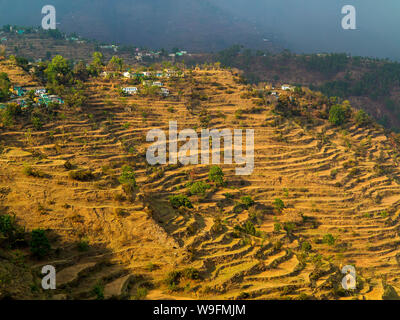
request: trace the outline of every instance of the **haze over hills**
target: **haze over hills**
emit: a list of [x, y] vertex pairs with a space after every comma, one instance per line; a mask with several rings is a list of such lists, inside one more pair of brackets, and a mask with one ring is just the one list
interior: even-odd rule
[[[235, 18], [228, 12], [212, 4], [212, 1], [196, 0], [122, 0], [114, 1], [100, 0], [92, 1], [88, 0], [68, 2], [57, 0], [52, 3], [57, 8], [57, 17], [60, 30], [68, 32], [77, 32], [83, 36], [107, 42], [127, 44], [157, 48], [171, 48], [175, 47], [208, 52], [218, 50], [237, 43], [260, 49], [271, 49], [271, 44], [263, 42], [265, 35], [258, 32], [253, 24], [241, 18]], [[41, 24], [41, 7], [48, 3], [44, 1], [27, 2], [20, 0], [15, 4], [11, 1], [5, 0], [0, 1], [0, 7], [9, 9], [5, 12], [0, 13], [0, 21], [9, 24], [37, 25]]]
[[[342, 30], [341, 21], [344, 15], [340, 12], [343, 6], [349, 4], [343, 0], [328, 1], [312, 0], [137, 0], [77, 0], [71, 1], [55, 0], [51, 3], [57, 8], [58, 28], [66, 32], [76, 32], [87, 37], [109, 42], [170, 49], [174, 47], [181, 47], [186, 49], [207, 52], [223, 49], [233, 44], [241, 44], [251, 48], [264, 49], [270, 48], [271, 43], [263, 39], [271, 40], [275, 46], [287, 48], [298, 53], [331, 52], [345, 52], [353, 55], [372, 56], [382, 58], [400, 59], [400, 47], [398, 33], [400, 26], [396, 13], [400, 11], [400, 3], [395, 0], [385, 0], [382, 4], [372, 0], [355, 0], [350, 3], [356, 7], [357, 30]], [[0, 0], [0, 24], [41, 25], [41, 8], [49, 2], [42, 0], [35, 1], [25, 0]]]
[[[267, 30], [275, 36], [284, 47], [299, 53], [343, 52], [363, 56], [372, 56], [382, 58], [400, 59], [399, 31], [400, 27], [398, 16], [400, 9], [400, 2], [395, 0], [387, 0], [380, 2], [372, 0], [354, 0], [350, 2], [345, 0], [324, 1], [318, 0], [249, 0], [245, 1], [239, 0], [213, 0], [214, 4], [219, 6], [239, 18], [250, 18], [257, 25], [259, 30]], [[341, 21], [344, 16], [341, 11], [344, 5], [353, 5], [356, 10], [356, 30], [344, 30], [341, 26]]]

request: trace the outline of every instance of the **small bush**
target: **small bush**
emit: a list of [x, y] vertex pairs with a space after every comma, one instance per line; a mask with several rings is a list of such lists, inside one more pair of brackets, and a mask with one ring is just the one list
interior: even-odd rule
[[235, 111], [235, 118], [237, 119], [241, 119], [243, 114], [243, 110], [239, 109]]
[[43, 178], [48, 177], [48, 175], [41, 171], [33, 168], [30, 166], [25, 166], [23, 170], [23, 172], [26, 176], [30, 176], [38, 178]]
[[327, 234], [325, 235], [324, 236], [322, 242], [329, 245], [334, 245], [336, 241], [335, 237], [331, 234]]
[[209, 180], [215, 183], [220, 186], [224, 184], [224, 174], [222, 170], [219, 166], [213, 166], [210, 168], [209, 175]]
[[237, 232], [243, 232], [250, 235], [257, 237], [258, 237], [262, 234], [258, 231], [257, 231], [254, 225], [251, 221], [246, 221], [246, 223], [241, 226], [237, 225], [233, 228]]
[[0, 239], [4, 238], [6, 239], [8, 244], [12, 246], [13, 246], [18, 242], [25, 242], [25, 233], [24, 229], [18, 226], [15, 221], [15, 216], [7, 215], [0, 215]]
[[119, 181], [121, 184], [128, 185], [133, 186], [131, 187], [135, 188], [137, 187], [134, 170], [132, 167], [125, 165], [127, 166], [123, 166], [121, 176], [119, 177]]
[[204, 182], [200, 181], [193, 183], [190, 187], [190, 193], [194, 195], [204, 195], [207, 190], [212, 187], [210, 185]]
[[214, 217], [214, 223], [212, 227], [211, 226], [211, 231], [214, 233], [218, 234], [222, 232], [223, 230], [223, 226], [222, 221], [220, 217], [216, 217], [215, 219]]
[[85, 252], [89, 250], [90, 247], [89, 242], [87, 239], [81, 239], [83, 240], [79, 241], [77, 246], [79, 251], [81, 252]]
[[356, 123], [360, 126], [366, 125], [370, 123], [371, 121], [367, 113], [363, 110], [359, 110], [356, 114], [355, 117]]
[[200, 276], [199, 271], [197, 269], [193, 268], [187, 268], [182, 271], [182, 273], [183, 277], [190, 280], [198, 280]]
[[67, 160], [64, 164], [64, 168], [67, 170], [71, 170], [73, 167], [73, 166], [69, 160]]
[[388, 213], [387, 211], [384, 211], [380, 213], [381, 217], [383, 218], [387, 218], [389, 214]]
[[103, 300], [104, 298], [104, 286], [99, 282], [93, 287], [92, 292], [96, 297], [96, 300]]
[[346, 109], [341, 105], [333, 105], [330, 110], [329, 115], [329, 121], [333, 124], [338, 126], [343, 124], [345, 122], [346, 118]]
[[9, 215], [1, 215], [0, 218], [0, 233], [5, 236], [9, 236], [14, 232], [15, 228], [15, 218]]
[[90, 170], [77, 170], [69, 172], [69, 177], [74, 180], [81, 181], [81, 182], [90, 181], [94, 179], [95, 177], [92, 171]]
[[304, 241], [303, 243], [302, 241], [302, 251], [307, 252], [311, 251], [312, 247], [310, 243], [308, 241]]
[[193, 208], [193, 206], [189, 199], [184, 195], [174, 195], [169, 198], [169, 200], [173, 208], [178, 209], [182, 207], [191, 208]]
[[114, 196], [114, 200], [120, 202], [122, 202], [126, 200], [125, 196], [123, 194], [119, 193], [115, 193]]
[[283, 227], [285, 231], [286, 231], [288, 235], [291, 235], [292, 233], [295, 228], [295, 224], [291, 222], [285, 222], [284, 225], [284, 227]]
[[233, 208], [233, 212], [236, 214], [240, 214], [241, 213], [246, 209], [245, 205], [244, 205], [241, 203], [237, 202], [237, 204], [236, 202]]
[[180, 279], [182, 275], [180, 271], [172, 271], [168, 273], [166, 279], [165, 278], [165, 283], [169, 286], [176, 286], [179, 284], [180, 280]]
[[247, 210], [248, 209], [255, 204], [254, 200], [249, 196], [243, 196], [242, 198], [241, 196], [241, 201], [244, 206], [245, 206]]
[[152, 263], [148, 263], [146, 267], [146, 269], [150, 272], [151, 272], [158, 268], [158, 266], [156, 264]]
[[279, 212], [283, 212], [282, 211], [285, 207], [285, 205], [283, 201], [281, 199], [277, 198], [274, 201], [274, 205], [275, 209]]
[[338, 170], [337, 169], [333, 169], [332, 171], [331, 169], [330, 176], [332, 179], [335, 179], [338, 173]]
[[281, 249], [282, 247], [282, 243], [279, 241], [278, 241], [274, 243], [273, 246], [274, 250], [276, 251]]
[[232, 200], [234, 197], [234, 195], [230, 193], [225, 193], [223, 194], [226, 200]]
[[136, 291], [136, 293], [134, 297], [135, 300], [144, 300], [146, 297], [148, 293], [148, 292], [147, 288], [143, 287], [138, 287]]
[[33, 255], [39, 258], [42, 258], [47, 255], [50, 251], [51, 247], [48, 239], [46, 235], [44, 230], [40, 229], [36, 229], [31, 232], [31, 235], [30, 250]]
[[42, 129], [43, 125], [42, 120], [41, 121], [40, 117], [36, 116], [32, 116], [31, 120], [32, 124], [36, 130], [38, 130]]
[[250, 296], [250, 294], [246, 292], [242, 292], [238, 295], [237, 300], [244, 300], [249, 298]]
[[382, 300], [398, 300], [400, 299], [395, 289], [391, 286], [386, 284], [385, 287], [384, 292], [382, 296]]

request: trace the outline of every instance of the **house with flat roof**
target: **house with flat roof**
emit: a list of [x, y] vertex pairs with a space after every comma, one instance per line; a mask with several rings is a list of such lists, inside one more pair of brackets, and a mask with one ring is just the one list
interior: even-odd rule
[[138, 92], [138, 88], [136, 87], [126, 87], [122, 89], [123, 92], [130, 95], [137, 94]]
[[289, 85], [286, 84], [281, 86], [282, 90], [286, 91], [287, 90], [293, 90], [293, 87]]
[[167, 88], [163, 87], [161, 87], [161, 95], [165, 97], [169, 96], [170, 92]]
[[129, 72], [124, 72], [123, 75], [124, 77], [129, 79], [133, 77], [133, 75]]

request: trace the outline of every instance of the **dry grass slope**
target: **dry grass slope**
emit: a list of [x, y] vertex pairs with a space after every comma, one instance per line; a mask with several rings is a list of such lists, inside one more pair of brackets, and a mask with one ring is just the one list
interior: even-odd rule
[[[62, 109], [63, 117], [45, 125], [41, 131], [34, 131], [29, 125], [17, 126], [11, 130], [0, 129], [0, 190], [7, 190], [0, 198], [0, 206], [4, 212], [16, 214], [19, 222], [29, 230], [40, 227], [59, 235], [53, 241], [54, 253], [45, 261], [34, 262], [36, 269], [45, 264], [54, 264], [58, 271], [58, 287], [54, 297], [77, 299], [142, 297], [145, 287], [150, 299], [214, 298], [218, 299], [334, 298], [340, 297], [340, 265], [355, 264], [361, 285], [354, 295], [344, 293], [346, 298], [381, 299], [384, 290], [382, 281], [400, 290], [398, 262], [400, 187], [393, 178], [399, 171], [390, 142], [379, 128], [361, 128], [351, 124], [342, 131], [321, 120], [307, 126], [293, 118], [284, 118], [274, 113], [272, 104], [266, 104], [259, 113], [248, 113], [254, 102], [241, 96], [248, 88], [236, 82], [232, 72], [217, 70], [195, 70], [184, 79], [166, 82], [172, 93], [169, 98], [131, 96], [127, 98], [120, 97], [116, 91], [120, 80], [91, 79], [87, 88], [89, 103], [80, 110]], [[221, 165], [227, 186], [209, 189], [204, 196], [192, 196], [193, 209], [173, 209], [168, 202], [169, 195], [185, 193], [187, 181], [207, 181], [209, 166], [161, 166], [156, 169], [147, 165], [144, 157], [147, 145], [146, 134], [152, 127], [168, 130], [168, 120], [177, 120], [180, 128], [201, 128], [205, 110], [209, 118], [208, 128], [250, 128], [255, 130], [255, 169], [252, 175], [239, 178], [235, 174], [233, 165]], [[118, 180], [122, 166], [128, 164], [134, 168], [139, 189], [133, 195], [125, 193]], [[168, 287], [164, 281], [167, 273], [191, 267], [198, 269], [203, 282], [183, 276]], [[68, 160], [75, 169], [90, 169], [95, 177], [90, 181], [73, 181], [65, 164]], [[0, 71], [7, 71], [15, 84], [26, 85], [26, 76], [2, 63]], [[205, 97], [194, 114], [189, 112], [187, 106], [193, 89]], [[251, 220], [260, 232], [253, 235], [238, 232], [236, 226]], [[24, 175], [23, 168], [28, 165], [49, 175], [42, 179]], [[251, 196], [256, 204], [247, 209], [237, 204], [242, 196]], [[281, 212], [275, 208], [274, 200], [280, 198], [285, 206]], [[90, 245], [84, 253], [77, 247], [84, 240]], [[377, 170], [377, 166], [391, 167], [391, 174]], [[286, 232], [283, 227], [289, 230], [292, 222], [295, 230]], [[336, 239], [329, 244], [329, 233]], [[238, 117], [238, 109], [245, 111]]]

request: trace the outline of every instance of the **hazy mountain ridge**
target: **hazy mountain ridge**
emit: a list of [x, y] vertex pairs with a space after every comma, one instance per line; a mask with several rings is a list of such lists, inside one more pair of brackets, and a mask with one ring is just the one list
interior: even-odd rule
[[[60, 30], [67, 32], [78, 32], [84, 36], [97, 39], [101, 41], [159, 48], [163, 47], [168, 48], [178, 47], [196, 51], [216, 51], [234, 44], [239, 43], [252, 47], [265, 49], [269, 47], [262, 41], [263, 37], [255, 31], [255, 26], [243, 19], [236, 19], [229, 13], [213, 5], [210, 1], [184, 0], [147, 1], [143, 0], [122, 0], [110, 2], [104, 0], [94, 1], [86, 0], [66, 4], [59, 0], [54, 2], [57, 12], [57, 19]], [[0, 6], [10, 8], [8, 15], [0, 13], [0, 19], [6, 23], [14, 24], [20, 21], [26, 26], [27, 22], [33, 25], [40, 25], [40, 8], [47, 3], [43, 1], [28, 4], [24, 10], [19, 5], [21, 1], [15, 6], [9, 1], [1, 1]], [[8, 18], [16, 15], [18, 11], [19, 16], [15, 19]], [[38, 12], [38, 16], [32, 16], [31, 12]]]

